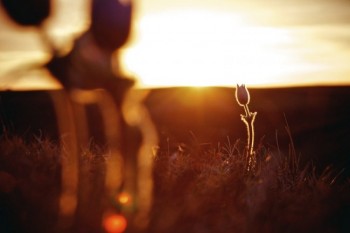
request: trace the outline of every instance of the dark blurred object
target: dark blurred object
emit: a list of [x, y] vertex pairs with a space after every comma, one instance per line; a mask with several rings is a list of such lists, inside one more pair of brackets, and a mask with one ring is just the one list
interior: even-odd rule
[[62, 84], [65, 89], [69, 90], [77, 88], [82, 89], [89, 90], [101, 88], [109, 92], [116, 100], [119, 106], [125, 93], [134, 84], [134, 80], [125, 77], [119, 69], [119, 60], [114, 60], [112, 54], [126, 42], [130, 31], [132, 10], [131, 1], [127, 1], [107, 0], [92, 0], [91, 24], [90, 27], [81, 37], [77, 38], [71, 51], [64, 56], [62, 56], [53, 51], [53, 57], [46, 66], [53, 76]]
[[93, 0], [92, 10], [91, 31], [99, 47], [111, 52], [120, 47], [126, 42], [130, 32], [132, 8], [131, 1], [104, 0]]
[[2, 5], [10, 17], [17, 23], [24, 26], [37, 26], [41, 25], [44, 20], [50, 15], [51, 1], [49, 0], [1, 0]]
[[[62, 183], [66, 182], [67, 192], [62, 192], [62, 196], [67, 194], [69, 198], [71, 188], [77, 190], [75, 198], [78, 203], [76, 207], [67, 202], [67, 206], [71, 208], [70, 215], [62, 214], [59, 225], [63, 228], [70, 224], [65, 219], [70, 218], [75, 232], [101, 232], [101, 223], [112, 213], [121, 214], [129, 221], [128, 232], [133, 232], [132, 228], [144, 228], [147, 223], [152, 194], [151, 166], [143, 165], [141, 169], [139, 164], [151, 164], [149, 156], [139, 149], [148, 145], [141, 144], [146, 137], [155, 138], [153, 130], [148, 130], [146, 135], [140, 128], [149, 125], [146, 116], [139, 120], [135, 121], [130, 112], [139, 110], [139, 99], [127, 95], [134, 84], [134, 80], [123, 76], [119, 57], [113, 55], [127, 40], [130, 31], [131, 21], [131, 2], [127, 1], [107, 0], [92, 0], [92, 7], [90, 28], [74, 41], [72, 49], [65, 56], [54, 50], [52, 58], [45, 66], [50, 72], [62, 85], [68, 101], [63, 104], [56, 105], [70, 105], [72, 110], [70, 120], [73, 124], [67, 124], [67, 109], [58, 109], [57, 119], [66, 119], [59, 124], [60, 135], [75, 135], [75, 144], [82, 148], [89, 145], [92, 140], [100, 145], [109, 146], [110, 153], [105, 168], [105, 175], [102, 182], [101, 192], [97, 195], [87, 192], [83, 192], [79, 187], [71, 185], [71, 174], [62, 172], [62, 178]], [[136, 199], [141, 199], [142, 203], [135, 203], [136, 207], [132, 209], [113, 203], [117, 192], [124, 192]], [[89, 175], [79, 167], [79, 173], [77, 178], [79, 185], [84, 182], [89, 183], [85, 178]], [[70, 156], [78, 162], [83, 152], [81, 149], [74, 149], [77, 153]], [[140, 184], [148, 184], [142, 186], [142, 192], [138, 189]], [[72, 167], [69, 163], [62, 168]], [[152, 146], [158, 142], [152, 142]], [[143, 143], [148, 143], [148, 139]]]
[[88, 90], [99, 88], [105, 89], [113, 95], [119, 106], [121, 103], [125, 93], [134, 84], [134, 80], [120, 76], [119, 71], [114, 71], [111, 66], [111, 57], [103, 51], [95, 44], [93, 39], [89, 29], [89, 31], [75, 41], [74, 47], [70, 53], [64, 56], [54, 56], [52, 59], [46, 66], [51, 73], [63, 86], [67, 90], [71, 90], [76, 88]]

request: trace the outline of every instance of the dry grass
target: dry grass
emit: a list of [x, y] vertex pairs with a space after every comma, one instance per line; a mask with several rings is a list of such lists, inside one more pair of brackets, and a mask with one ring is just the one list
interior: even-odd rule
[[60, 160], [58, 150], [58, 146], [46, 139], [34, 138], [31, 143], [27, 143], [18, 137], [3, 137], [0, 141], [0, 185], [0, 232], [50, 232], [56, 220], [58, 207], [58, 199], [60, 192]]
[[245, 173], [244, 158], [242, 151], [244, 146], [238, 142], [233, 145], [228, 141], [227, 145], [214, 149], [199, 148], [195, 150], [170, 152], [166, 150], [160, 152], [156, 161], [155, 176], [156, 185], [155, 198], [156, 202], [153, 214], [152, 232], [311, 232], [348, 232], [350, 228], [350, 194], [349, 183], [337, 183], [337, 173], [329, 168], [319, 176], [315, 174], [315, 168], [310, 165], [301, 168], [296, 155], [293, 151], [287, 156], [283, 156], [280, 151], [272, 152], [265, 148], [261, 147], [257, 150], [258, 168], [256, 175], [252, 176]]
[[[350, 182], [340, 182], [337, 178], [339, 173], [329, 168], [320, 175], [316, 175], [315, 169], [312, 165], [300, 166], [294, 149], [285, 155], [277, 148], [273, 150], [262, 146], [256, 150], [258, 163], [257, 171], [255, 175], [245, 173], [244, 144], [239, 141], [235, 142], [228, 141], [221, 145], [213, 146], [195, 144], [191, 145], [170, 145], [159, 150], [154, 163], [154, 203], [151, 215], [151, 223], [147, 232], [154, 233], [189, 232], [193, 233], [220, 232], [279, 232], [350, 232]], [[0, 232], [41, 232], [45, 233], [54, 231], [58, 207], [58, 199], [60, 192], [60, 170], [59, 145], [47, 139], [35, 138], [28, 143], [18, 137], [2, 137], [0, 143]], [[98, 199], [102, 194], [97, 191], [102, 190], [105, 160], [101, 148], [93, 145], [83, 152], [81, 167], [90, 174], [82, 183], [80, 187], [91, 206], [82, 206], [80, 210], [98, 209]], [[80, 211], [88, 218], [86, 211]]]

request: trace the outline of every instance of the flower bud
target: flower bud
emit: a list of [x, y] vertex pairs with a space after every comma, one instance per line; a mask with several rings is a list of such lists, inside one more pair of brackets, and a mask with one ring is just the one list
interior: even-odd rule
[[247, 89], [244, 84], [240, 85], [237, 84], [236, 93], [235, 91], [235, 96], [237, 101], [240, 106], [244, 106], [248, 104], [249, 104], [250, 100], [250, 95]]

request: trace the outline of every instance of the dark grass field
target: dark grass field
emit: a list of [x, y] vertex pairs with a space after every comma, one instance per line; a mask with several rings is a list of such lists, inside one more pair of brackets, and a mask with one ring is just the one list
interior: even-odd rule
[[[194, 145], [188, 145], [187, 150], [178, 150], [170, 151], [165, 148], [160, 149], [154, 161], [154, 200], [150, 216], [150, 223], [148, 228], [141, 232], [277, 232], [348, 232], [350, 228], [350, 182], [340, 182], [338, 170], [326, 169], [321, 175], [317, 175], [312, 165], [300, 166], [294, 153], [284, 156], [277, 152], [273, 153], [266, 148], [259, 148], [257, 152], [259, 160], [259, 168], [254, 176], [247, 174], [245, 168], [242, 143], [229, 142], [221, 147], [204, 149]], [[30, 143], [24, 142], [20, 137], [1, 138], [0, 145], [1, 152], [0, 179], [0, 232], [59, 232], [56, 227], [57, 222], [58, 200], [60, 193], [60, 168], [59, 147], [48, 140], [38, 138]], [[79, 205], [74, 228], [65, 232], [102, 232], [93, 220], [89, 222], [83, 221], [95, 215], [103, 193], [95, 192], [103, 187], [104, 168], [106, 159], [98, 147], [91, 146], [83, 156], [81, 167], [88, 175], [83, 177], [85, 186], [80, 186], [79, 195], [91, 197], [85, 206]]]
[[[310, 88], [252, 89], [250, 110], [258, 112], [256, 127], [258, 170], [254, 176], [246, 174], [244, 162], [245, 129], [239, 115], [242, 111], [234, 100], [234, 89], [227, 88], [203, 89], [180, 88], [155, 90], [150, 92], [145, 101], [159, 133], [160, 143], [154, 162], [154, 197], [149, 226], [144, 232], [154, 233], [173, 232], [292, 232], [350, 232], [350, 187], [349, 176], [350, 102], [350, 87], [311, 87]], [[60, 149], [55, 116], [49, 95], [44, 92], [2, 92], [0, 98], [1, 118], [4, 126], [0, 142], [0, 232], [57, 232], [56, 226], [58, 205], [58, 198], [60, 194]], [[87, 185], [80, 187], [80, 192], [92, 197], [90, 205], [95, 206], [103, 194], [93, 193], [92, 187], [102, 187], [105, 162], [103, 141], [99, 136], [99, 130], [95, 129], [94, 141], [82, 156], [81, 168], [90, 174], [84, 178]], [[96, 208], [79, 207], [92, 212], [78, 212], [75, 228], [69, 232], [101, 232], [101, 229], [86, 226], [87, 222], [77, 221], [95, 215]], [[92, 110], [91, 119], [97, 119], [94, 115]], [[292, 139], [288, 135], [287, 130], [291, 131]], [[293, 142], [295, 147], [289, 147]]]
[[[274, 148], [278, 141], [280, 148], [284, 151], [288, 151], [289, 139], [285, 129], [286, 124], [289, 124], [297, 154], [301, 154], [301, 160], [306, 163], [312, 160], [317, 166], [323, 168], [331, 164], [339, 168], [346, 168], [350, 167], [350, 159], [349, 155], [350, 147], [349, 141], [350, 137], [350, 86], [326, 86], [324, 87], [304, 87], [261, 89], [250, 89], [251, 97], [250, 110], [259, 112], [256, 119], [256, 141]], [[234, 100], [234, 88], [165, 88], [150, 90], [149, 94], [144, 101], [158, 130], [161, 146], [165, 147], [169, 143], [176, 146], [182, 143], [189, 144], [194, 142], [204, 145], [216, 146], [218, 142], [225, 143], [228, 137], [233, 141], [238, 139], [245, 140], [245, 127], [239, 118], [243, 111]], [[55, 92], [32, 91], [26, 92], [9, 92], [0, 92], [0, 117], [2, 124], [7, 127], [1, 129], [2, 135], [6, 129], [10, 134], [18, 135], [24, 138], [31, 138], [33, 134], [41, 135], [54, 140], [58, 140], [57, 121], [50, 95]], [[95, 141], [103, 143], [101, 119], [95, 108], [91, 105], [88, 109], [89, 115], [88, 120], [92, 126], [91, 130]], [[350, 171], [346, 169], [345, 173], [350, 175]]]

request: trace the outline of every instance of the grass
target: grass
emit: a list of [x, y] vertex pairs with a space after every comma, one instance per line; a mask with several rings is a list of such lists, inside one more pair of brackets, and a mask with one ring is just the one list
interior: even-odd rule
[[295, 154], [284, 157], [278, 153], [273, 153], [267, 149], [262, 147], [257, 150], [257, 158], [261, 160], [255, 176], [246, 175], [243, 150], [244, 146], [238, 142], [233, 145], [229, 141], [227, 144], [214, 150], [199, 149], [186, 152], [178, 152], [176, 156], [166, 151], [160, 154], [156, 161], [156, 178], [155, 205], [153, 216], [152, 232], [348, 232], [350, 228], [348, 220], [350, 216], [350, 208], [349, 183], [337, 183], [331, 169], [327, 169], [322, 175], [316, 176], [314, 166], [299, 167]]
[[46, 139], [34, 138], [32, 142], [28, 143], [24, 141], [19, 137], [2, 137], [0, 141], [0, 217], [0, 232], [49, 232], [56, 221], [58, 206], [57, 200], [60, 194], [60, 160], [58, 150], [58, 146]]
[[[239, 140], [233, 141], [229, 139], [216, 145], [202, 144], [196, 140], [188, 145], [170, 141], [166, 138], [161, 138], [160, 147], [154, 155], [153, 168], [153, 203], [149, 217], [149, 223], [146, 229], [136, 231], [133, 225], [133, 213], [139, 204], [137, 199], [123, 212], [131, 225], [125, 232], [152, 233], [229, 233], [307, 233], [313, 232], [322, 233], [341, 233], [350, 232], [350, 178], [342, 176], [342, 171], [333, 170], [331, 165], [318, 174], [319, 169], [311, 163], [301, 165], [288, 125], [286, 127], [290, 146], [288, 151], [280, 151], [278, 139], [275, 146], [267, 146], [262, 143], [255, 145], [254, 126], [255, 112], [250, 112], [248, 106], [250, 99], [248, 90], [243, 85], [236, 88], [236, 99], [239, 105], [244, 108], [245, 114], [241, 118], [247, 128], [247, 140], [243, 142]], [[105, 190], [106, 167], [109, 157], [109, 148], [91, 143], [86, 147], [80, 148], [79, 165], [78, 201], [75, 217], [70, 227], [63, 231], [57, 224], [59, 219], [59, 202], [62, 190], [62, 165], [68, 150], [64, 143], [52, 141], [42, 136], [34, 136], [30, 139], [5, 134], [0, 137], [0, 233], [76, 233], [102, 233], [102, 216], [106, 208], [124, 209], [117, 200], [111, 201]], [[131, 200], [136, 197], [131, 195]]]
[[[244, 150], [246, 145], [240, 141], [232, 142], [228, 138], [227, 142], [212, 146], [196, 144], [190, 145], [171, 145], [159, 149], [154, 162], [154, 200], [149, 227], [144, 231], [151, 233], [191, 232], [195, 233], [216, 232], [327, 232], [350, 232], [350, 182], [337, 180], [339, 173], [328, 168], [320, 175], [316, 174], [315, 167], [310, 164], [305, 166], [299, 164], [295, 150], [291, 149], [286, 156], [276, 148], [266, 148], [261, 145], [256, 149], [257, 169], [254, 175], [246, 173]], [[57, 219], [58, 203], [60, 192], [60, 156], [58, 144], [47, 139], [35, 137], [27, 143], [19, 137], [1, 137], [0, 147], [0, 232], [55, 232], [55, 224]], [[103, 188], [104, 164], [106, 159], [103, 155], [103, 148], [93, 145], [83, 151], [81, 166], [89, 175], [84, 178], [84, 186], [80, 186], [87, 206], [79, 206], [75, 232], [99, 232], [88, 227], [89, 223], [83, 221], [94, 215], [98, 208], [99, 199], [102, 194], [97, 191]]]
[[113, 206], [126, 216], [131, 226], [125, 232], [156, 233], [207, 233], [226, 233], [230, 232], [247, 233], [308, 233], [312, 232], [323, 233], [341, 233], [350, 232], [350, 179], [342, 176], [342, 171], [336, 171], [329, 166], [320, 174], [315, 171], [319, 170], [311, 163], [301, 165], [288, 124], [286, 126], [290, 146], [287, 152], [280, 151], [278, 139], [276, 145], [267, 147], [262, 143], [254, 147], [254, 126], [255, 112], [250, 112], [248, 106], [250, 99], [248, 90], [243, 85], [236, 88], [236, 100], [245, 110], [242, 120], [247, 128], [247, 138], [246, 142], [227, 140], [216, 145], [202, 144], [195, 139], [191, 145], [179, 144], [162, 138], [160, 145], [164, 145], [154, 155], [153, 168], [153, 203], [149, 217], [149, 223], [146, 229], [136, 231], [132, 224], [134, 211], [139, 203], [136, 196], [136, 201], [131, 203], [126, 212], [121, 211], [124, 207], [110, 200], [109, 194], [105, 193], [106, 166], [109, 156], [109, 148], [97, 145], [92, 142], [85, 148], [80, 148], [79, 165], [78, 201], [75, 217], [70, 228], [63, 230], [57, 227], [62, 179], [61, 172], [66, 152], [65, 143], [55, 142], [41, 136], [34, 136], [26, 142], [23, 138], [6, 134], [0, 138], [0, 233], [44, 233], [48, 232], [61, 233], [71, 233], [75, 232], [94, 233], [102, 232], [102, 216], [106, 208]]

